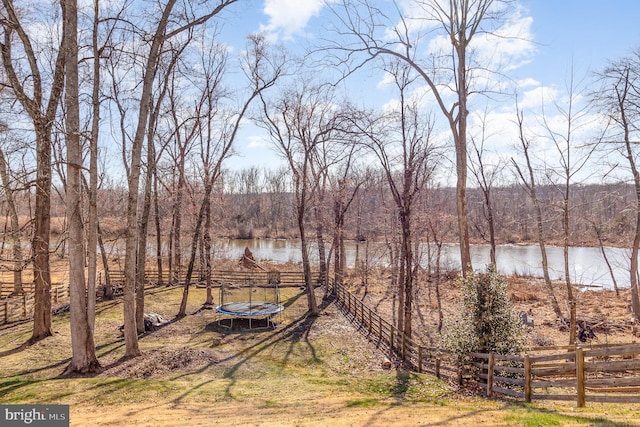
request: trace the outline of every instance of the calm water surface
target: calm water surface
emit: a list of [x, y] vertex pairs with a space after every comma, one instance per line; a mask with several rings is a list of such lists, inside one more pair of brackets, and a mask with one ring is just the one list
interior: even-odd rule
[[[300, 261], [300, 240], [254, 239], [252, 240], [229, 240], [218, 242], [218, 252], [231, 258], [240, 258], [245, 247], [249, 247], [257, 259], [270, 260], [275, 262]], [[599, 248], [585, 247], [571, 247], [569, 253], [570, 274], [573, 282], [593, 286], [611, 288], [613, 283], [608, 269]], [[499, 272], [506, 275], [516, 274], [542, 277], [542, 272], [540, 251], [538, 245], [499, 245], [496, 253]], [[346, 242], [347, 262], [349, 266], [354, 266], [356, 258], [363, 260], [368, 259], [371, 264], [388, 263], [383, 245], [375, 243], [366, 243]], [[629, 287], [629, 249], [605, 248], [606, 252], [613, 269], [618, 287]], [[551, 279], [564, 279], [563, 250], [559, 247], [546, 247]], [[441, 263], [445, 267], [460, 269], [459, 245], [450, 244], [444, 246]], [[489, 245], [471, 245], [472, 262], [475, 269], [483, 269], [489, 262]], [[312, 262], [317, 261], [317, 251], [311, 251]], [[423, 250], [424, 254], [423, 265], [427, 263], [426, 244]]]

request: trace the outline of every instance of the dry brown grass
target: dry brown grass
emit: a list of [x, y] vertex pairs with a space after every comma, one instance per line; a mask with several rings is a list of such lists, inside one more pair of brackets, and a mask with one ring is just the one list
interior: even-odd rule
[[[637, 339], [632, 330], [632, 317], [629, 309], [630, 289], [623, 289], [618, 298], [612, 290], [577, 289], [575, 293], [578, 301], [577, 318], [592, 327], [597, 337], [592, 343], [630, 343]], [[509, 296], [514, 308], [518, 313], [525, 312], [529, 318], [534, 318], [534, 328], [529, 331], [528, 345], [537, 347], [542, 341], [548, 345], [567, 345], [569, 337], [568, 330], [558, 320], [550, 305], [547, 292], [542, 279], [532, 278], [512, 277], [507, 279]], [[436, 331], [438, 319], [435, 285], [431, 282], [419, 282], [417, 288], [414, 306], [413, 326], [414, 332], [424, 345], [437, 345], [439, 338]], [[367, 286], [362, 285], [362, 277], [353, 275], [346, 285], [369, 306], [388, 319], [394, 318], [394, 307], [393, 290], [389, 288], [389, 282], [385, 274], [370, 274]], [[453, 280], [447, 279], [440, 287], [442, 307], [445, 317], [457, 310], [460, 293]], [[563, 312], [568, 316], [568, 307], [565, 284], [561, 282], [554, 282], [554, 292]]]

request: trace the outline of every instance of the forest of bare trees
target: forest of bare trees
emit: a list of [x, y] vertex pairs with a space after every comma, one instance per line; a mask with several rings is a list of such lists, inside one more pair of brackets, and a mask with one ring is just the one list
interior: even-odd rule
[[[149, 263], [173, 279], [187, 276], [178, 316], [184, 316], [193, 269], [210, 272], [216, 238], [300, 238], [310, 315], [318, 314], [308, 251], [317, 249], [322, 279], [340, 281], [344, 273], [344, 239], [384, 242], [399, 303], [395, 318], [400, 330], [411, 337], [412, 300], [420, 263], [419, 243], [428, 242], [437, 255], [443, 242], [460, 243], [462, 275], [472, 268], [468, 247], [474, 243], [500, 244], [531, 243], [562, 246], [565, 250], [566, 290], [572, 308], [572, 286], [567, 248], [582, 245], [631, 247], [632, 308], [636, 318], [640, 317], [637, 253], [640, 248], [640, 175], [636, 167], [640, 53], [616, 60], [591, 79], [597, 90], [570, 81], [566, 95], [554, 100], [554, 121], [548, 111], [512, 110], [513, 134], [498, 137], [512, 150], [507, 156], [488, 149], [489, 111], [477, 101], [482, 93], [513, 100], [518, 88], [507, 88], [500, 64], [488, 61], [473, 48], [474, 37], [490, 37], [499, 31], [512, 2], [493, 0], [447, 3], [416, 0], [423, 17], [446, 42], [429, 57], [422, 57], [408, 16], [392, 22], [371, 0], [345, 0], [332, 3], [333, 31], [304, 55], [293, 55], [261, 34], [247, 34], [242, 49], [230, 49], [221, 39], [221, 26], [236, 16], [224, 14], [241, 0], [140, 2], [147, 6], [94, 1], [90, 6], [71, 0], [31, 7], [29, 2], [3, 0], [0, 12], [2, 69], [0, 75], [1, 268], [13, 272], [15, 294], [23, 293], [21, 273], [33, 268], [35, 298], [32, 343], [52, 334], [50, 257], [68, 261], [74, 343], [69, 373], [99, 370], [92, 339], [96, 271], [109, 268], [105, 244], [124, 248], [118, 261], [126, 276], [123, 299], [125, 357], [139, 356], [138, 334], [144, 330], [144, 273]], [[282, 160], [280, 165], [229, 169], [225, 164], [236, 152], [241, 128], [251, 125], [260, 130]], [[384, 75], [394, 99], [383, 106], [365, 106], [337, 88], [365, 68]], [[335, 73], [319, 73], [318, 63], [331, 64]], [[441, 267], [436, 260], [427, 270], [437, 273]], [[386, 26], [393, 29], [383, 36], [379, 31]]]

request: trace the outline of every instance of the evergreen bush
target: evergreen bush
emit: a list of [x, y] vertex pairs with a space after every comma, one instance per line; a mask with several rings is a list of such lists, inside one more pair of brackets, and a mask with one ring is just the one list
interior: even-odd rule
[[455, 314], [445, 322], [445, 329], [442, 339], [443, 347], [455, 354], [460, 362], [467, 360], [471, 352], [494, 352], [500, 354], [518, 354], [522, 351], [525, 341], [524, 327], [519, 317], [513, 308], [509, 299], [504, 278], [496, 272], [494, 268], [489, 268], [487, 273], [469, 273], [466, 278], [460, 277], [455, 284], [461, 288], [462, 292], [459, 308]]

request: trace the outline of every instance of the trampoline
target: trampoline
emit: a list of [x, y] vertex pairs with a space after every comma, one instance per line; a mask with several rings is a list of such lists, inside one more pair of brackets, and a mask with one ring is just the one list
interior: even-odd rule
[[279, 290], [277, 284], [263, 285], [250, 284], [244, 285], [227, 285], [223, 284], [220, 288], [220, 303], [216, 308], [216, 312], [224, 317], [218, 319], [218, 325], [232, 330], [234, 319], [247, 319], [249, 329], [272, 328], [276, 326], [274, 317], [284, 310], [284, 306], [279, 303]]

